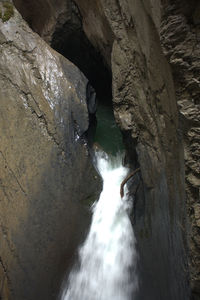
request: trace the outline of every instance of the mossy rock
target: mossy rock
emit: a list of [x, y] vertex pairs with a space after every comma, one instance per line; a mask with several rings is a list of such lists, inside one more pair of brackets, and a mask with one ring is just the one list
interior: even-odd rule
[[0, 7], [0, 17], [4, 23], [5, 22], [8, 21], [10, 18], [14, 16], [14, 8], [12, 3], [5, 1], [7, 2], [3, 2], [2, 5], [3, 6], [2, 9]]

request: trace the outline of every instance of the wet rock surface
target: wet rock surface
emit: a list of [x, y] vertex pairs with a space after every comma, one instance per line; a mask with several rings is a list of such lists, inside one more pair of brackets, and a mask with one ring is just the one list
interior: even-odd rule
[[199, 79], [200, 69], [200, 24], [199, 5], [198, 1], [192, 1], [189, 3], [186, 1], [173, 1], [175, 2], [166, 1], [161, 26], [161, 38], [164, 52], [171, 66], [175, 85], [177, 101], [179, 107], [181, 122], [181, 129], [183, 133], [184, 144], [186, 185], [187, 201], [187, 208], [189, 219], [189, 247], [191, 282], [194, 299], [200, 299], [200, 232], [199, 221], [200, 213], [199, 209], [200, 201], [199, 191], [200, 183], [200, 102], [200, 83]]
[[0, 299], [28, 300], [35, 299], [56, 299], [63, 276], [69, 266], [78, 244], [83, 238], [90, 223], [89, 198], [95, 200], [101, 188], [101, 182], [93, 166], [88, 153], [87, 144], [84, 135], [88, 128], [89, 121], [86, 97], [87, 80], [81, 72], [73, 64], [50, 48], [37, 34], [33, 32], [15, 9], [14, 14], [8, 21], [4, 22], [0, 19], [0, 117], [0, 217]]
[[[140, 282], [141, 288], [137, 299], [160, 300], [185, 300], [190, 298], [188, 256], [190, 260], [191, 283], [194, 299], [199, 299], [199, 201], [199, 44], [199, 1], [138, 0], [134, 1], [125, 0], [97, 1], [83, 0], [67, 1], [61, 0], [56, 2], [53, 0], [37, 1], [37, 5], [30, 1], [14, 0], [15, 4], [31, 27], [58, 50], [67, 55], [79, 48], [77, 41], [81, 38], [81, 52], [76, 52], [75, 59], [79, 64], [81, 59], [86, 61], [81, 66], [86, 69], [87, 59], [93, 51], [87, 53], [88, 40], [103, 57], [102, 61], [112, 73], [112, 82], [114, 113], [123, 134], [127, 153], [127, 161], [131, 169], [141, 166], [141, 174], [137, 176], [136, 186], [132, 180], [132, 192], [136, 193], [134, 205], [135, 213], [132, 219], [135, 227], [138, 242]], [[61, 125], [54, 127], [55, 119], [58, 124], [63, 111], [69, 111], [62, 103], [53, 118], [46, 111], [39, 119], [48, 118], [48, 132], [52, 132], [54, 136], [64, 148], [64, 152], [79, 153], [79, 149], [74, 152], [74, 148], [66, 148], [65, 140], [71, 137], [72, 130], [81, 136], [87, 126], [84, 118], [79, 119], [80, 115], [87, 115], [85, 108], [81, 110], [74, 104], [74, 113], [80, 122], [68, 127], [63, 131]], [[75, 67], [63, 67], [69, 76]], [[48, 84], [43, 89], [48, 100]], [[2, 261], [0, 272], [4, 272], [6, 267]], [[41, 74], [36, 69], [36, 79], [40, 80]], [[70, 44], [71, 38], [76, 31], [79, 32]], [[27, 50], [20, 55], [33, 55]], [[67, 62], [59, 56], [63, 66]], [[3, 44], [6, 36], [0, 34]], [[47, 54], [42, 52], [42, 62]], [[185, 203], [189, 217], [187, 222]], [[188, 237], [190, 238], [189, 246], [190, 250], [188, 255]], [[77, 165], [83, 162], [76, 159]], [[40, 116], [40, 110], [34, 109]], [[30, 98], [27, 103], [34, 103]], [[81, 85], [80, 90], [86, 88]]]
[[[111, 72], [108, 70], [107, 61], [94, 46], [88, 38], [83, 29], [82, 18], [80, 11], [76, 3], [71, 0], [61, 0], [57, 1], [51, 0], [38, 0], [36, 4], [31, 1], [15, 0], [13, 2], [23, 17], [28, 23], [32, 29], [36, 32], [56, 50], [76, 65], [84, 74], [88, 79], [100, 97], [111, 97]], [[105, 53], [111, 53], [109, 48]], [[96, 28], [94, 21], [93, 27]], [[102, 82], [103, 84], [103, 90], [102, 87]]]
[[[186, 254], [187, 244], [184, 228], [185, 224], [184, 163], [182, 141], [179, 132], [179, 120], [174, 87], [171, 71], [162, 51], [159, 35], [161, 11], [160, 1], [94, 1], [89, 5], [89, 1], [75, 0], [83, 17], [83, 27], [88, 37], [106, 58], [112, 69], [113, 78], [113, 100], [115, 116], [124, 136], [124, 141], [128, 152], [130, 168], [134, 169], [139, 165], [141, 169], [140, 185], [137, 190], [135, 202], [135, 214], [133, 220], [138, 242], [140, 282], [141, 286], [137, 299], [189, 299], [188, 271]], [[105, 54], [105, 50], [101, 47], [108, 42], [112, 48], [111, 57]], [[95, 19], [96, 25], [90, 27], [89, 23], [93, 25]]]

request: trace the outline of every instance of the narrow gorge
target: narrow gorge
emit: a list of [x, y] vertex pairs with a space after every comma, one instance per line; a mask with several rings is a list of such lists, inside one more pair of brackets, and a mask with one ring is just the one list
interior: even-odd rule
[[[0, 299], [5, 300], [161, 300], [200, 300], [200, 101], [200, 6], [198, 0], [92, 0], [12, 0], [0, 0], [0, 211]], [[126, 182], [124, 197], [120, 197], [120, 186], [127, 175], [139, 168], [138, 172]]]

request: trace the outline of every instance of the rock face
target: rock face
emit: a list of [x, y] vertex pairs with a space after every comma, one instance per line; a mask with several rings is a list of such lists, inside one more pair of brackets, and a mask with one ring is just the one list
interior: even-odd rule
[[87, 80], [84, 76], [73, 64], [50, 48], [37, 34], [33, 32], [14, 8], [14, 15], [4, 22], [0, 19], [0, 145], [0, 273], [0, 298], [6, 300], [56, 299], [63, 276], [69, 266], [76, 248], [89, 225], [90, 217], [88, 206], [89, 201], [94, 200], [100, 189], [101, 183], [88, 155], [87, 146], [84, 135], [88, 128], [88, 113], [86, 99]]
[[[15, 0], [13, 2], [24, 18], [29, 24], [32, 29], [36, 32], [56, 50], [62, 54], [79, 67], [88, 79], [100, 98], [111, 98], [111, 72], [108, 68], [109, 61], [111, 60], [106, 58], [111, 56], [111, 47], [110, 42], [105, 45], [105, 56], [100, 55], [100, 52], [95, 49], [96, 44], [90, 42], [83, 29], [82, 20], [79, 9], [73, 1], [69, 0], [61, 0], [57, 1], [53, 0], [38, 0], [36, 4], [33, 1]], [[94, 19], [94, 30], [96, 25]]]
[[[113, 100], [116, 119], [122, 130], [129, 157], [130, 165], [134, 170], [135, 165], [140, 165], [141, 171], [141, 181], [135, 201], [135, 213], [134, 224], [138, 242], [139, 262], [139, 268], [141, 283], [141, 288], [138, 294], [138, 299], [189, 299], [189, 293], [186, 254], [185, 215], [184, 170], [183, 147], [179, 127], [180, 127], [174, 87], [171, 71], [162, 51], [159, 35], [161, 11], [159, 1], [91, 1], [75, 0], [83, 17], [83, 27], [89, 39], [105, 55], [105, 50], [101, 48], [109, 41], [112, 49], [110, 62], [113, 76]], [[109, 65], [109, 55], [105, 57]], [[112, 35], [112, 39], [107, 38]]]
[[[199, 200], [199, 44], [199, 1], [141, 0], [75, 0], [76, 5], [71, 1], [38, 0], [36, 5], [34, 1], [13, 0], [16, 6], [33, 29], [45, 40], [87, 69], [87, 48], [90, 43], [103, 58], [102, 62], [112, 71], [112, 86], [115, 117], [122, 131], [127, 151], [127, 158], [131, 168], [141, 167], [141, 175], [137, 178], [138, 186], [131, 185], [137, 191], [135, 199], [135, 214], [133, 220], [138, 243], [139, 267], [141, 286], [138, 295], [138, 300], [181, 300], [190, 299], [189, 269], [194, 299], [200, 298], [199, 250], [200, 245], [199, 230], [200, 205]], [[71, 137], [71, 129], [78, 133], [77, 122], [67, 131], [56, 125], [56, 131], [51, 126], [62, 116], [64, 107], [56, 108], [52, 118], [46, 111], [39, 117], [41, 108], [44, 104], [41, 100], [38, 112], [33, 101], [28, 98], [33, 92], [31, 87], [25, 104], [35, 112], [30, 116], [36, 118], [37, 122], [44, 124], [48, 134], [55, 139], [59, 136], [59, 145], [66, 145], [65, 140]], [[24, 74], [24, 69], [27, 64], [26, 55], [37, 55], [37, 59], [28, 60], [40, 64], [41, 58], [47, 63], [53, 59], [41, 50], [45, 48], [63, 63], [64, 59], [57, 55], [46, 46], [39, 47], [40, 56], [32, 46], [32, 37], [29, 42], [29, 50], [22, 51], [23, 63], [20, 73]], [[37, 71], [38, 67], [31, 69], [33, 79], [34, 92], [39, 81], [46, 82], [42, 70]], [[82, 146], [75, 144], [70, 153], [85, 153]], [[87, 127], [81, 117], [81, 126], [78, 122], [78, 128], [84, 132]], [[44, 85], [42, 93], [48, 101], [48, 85]], [[37, 40], [37, 44], [43, 42], [26, 27], [26, 31]], [[188, 268], [188, 237], [190, 237], [190, 263]], [[21, 140], [20, 135], [24, 135], [24, 126], [18, 132], [17, 141]], [[80, 52], [77, 52], [79, 36], [82, 40]], [[9, 41], [3, 43], [3, 48], [13, 46]], [[92, 62], [98, 62], [91, 54], [93, 50], [88, 52]], [[32, 125], [32, 133], [27, 135], [27, 140], [35, 135]], [[22, 151], [17, 150], [11, 141], [12, 151], [20, 152], [19, 157]], [[10, 105], [3, 117], [9, 113], [13, 115]], [[81, 162], [75, 157], [75, 170]], [[13, 78], [18, 79], [12, 70], [13, 76], [9, 82], [12, 86]], [[186, 203], [190, 220], [186, 219]], [[22, 177], [19, 182], [25, 184], [26, 178]], [[35, 145], [44, 143], [43, 138], [38, 144], [38, 136]], [[2, 273], [7, 267], [2, 263]], [[88, 115], [84, 109], [80, 115]], [[68, 153], [69, 148], [64, 148], [64, 153]], [[72, 108], [75, 115], [77, 106]], [[19, 59], [19, 53], [13, 59]], [[11, 155], [7, 157], [7, 161], [11, 160]], [[16, 120], [15, 116], [8, 119]], [[6, 69], [3, 74], [9, 74]], [[74, 72], [70, 70], [67, 76]], [[48, 227], [48, 221], [43, 223]], [[53, 91], [57, 96], [57, 89]], [[13, 135], [9, 134], [12, 141]], [[6, 86], [3, 80], [4, 90]], [[71, 207], [68, 213], [71, 214]]]
[[199, 12], [200, 8], [198, 1], [172, 1], [165, 1], [164, 12], [161, 27], [161, 38], [164, 52], [171, 66], [176, 89], [176, 93], [181, 119], [181, 126], [183, 133], [184, 141], [185, 163], [187, 201], [187, 207], [189, 218], [189, 236], [190, 262], [191, 282], [194, 299], [200, 299], [200, 199], [199, 195], [200, 179], [200, 99], [200, 23], [200, 16]]
[[[19, 10], [32, 29], [40, 35], [47, 41], [51, 41], [52, 35], [58, 25], [58, 24], [63, 25], [66, 20], [71, 19], [73, 7], [75, 7], [71, 1], [55, 0], [44, 0], [46, 1], [39, 0], [36, 2], [29, 0], [26, 1], [22, 0], [14, 0], [15, 7]], [[74, 23], [78, 24], [76, 21]]]

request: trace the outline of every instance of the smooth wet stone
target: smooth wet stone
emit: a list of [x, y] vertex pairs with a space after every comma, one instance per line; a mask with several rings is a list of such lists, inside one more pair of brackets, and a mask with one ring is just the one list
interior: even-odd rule
[[31, 30], [15, 9], [14, 14], [7, 22], [0, 22], [0, 167], [0, 296], [5, 300], [36, 300], [55, 299], [58, 293], [62, 279], [74, 256], [77, 246], [83, 238], [90, 222], [90, 214], [89, 207], [85, 203], [86, 199], [91, 198], [95, 200], [99, 193], [101, 186], [101, 182], [89, 156], [86, 142], [84, 135], [88, 128], [89, 122], [86, 95], [87, 79], [73, 64], [52, 49], [36, 34]]

